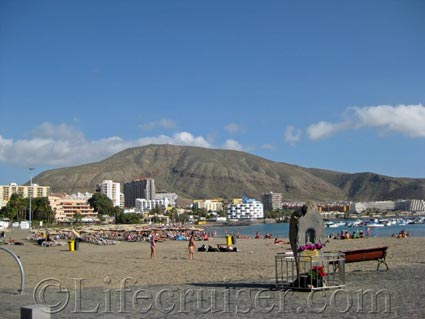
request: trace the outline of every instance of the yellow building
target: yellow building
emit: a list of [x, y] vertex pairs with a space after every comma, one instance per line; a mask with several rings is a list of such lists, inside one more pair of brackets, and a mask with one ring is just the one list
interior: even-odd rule
[[241, 198], [234, 198], [232, 199], [230, 204], [236, 204], [234, 205], [238, 204], [241, 204], [243, 201], [243, 199]]
[[193, 201], [193, 204], [194, 208], [200, 209], [204, 209], [207, 211], [211, 211], [215, 212], [223, 210], [224, 204], [223, 199], [218, 198], [216, 199], [196, 200]]
[[11, 183], [8, 185], [0, 185], [0, 208], [5, 206], [8, 202], [13, 194], [19, 194], [24, 198], [28, 198], [32, 191], [32, 198], [45, 197], [50, 196], [50, 186], [40, 186], [37, 184], [32, 184], [32, 186], [17, 185], [16, 183]]

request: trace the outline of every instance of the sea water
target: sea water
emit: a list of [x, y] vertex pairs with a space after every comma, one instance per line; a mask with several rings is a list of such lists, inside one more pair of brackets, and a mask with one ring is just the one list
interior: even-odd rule
[[[271, 234], [274, 239], [275, 237], [282, 238], [289, 238], [289, 223], [272, 223], [270, 224], [254, 224], [246, 226], [238, 226], [204, 227], [205, 231], [211, 233], [216, 232], [218, 237], [223, 237], [229, 234], [238, 234], [246, 236], [254, 237], [257, 232], [263, 236], [267, 233]], [[374, 228], [370, 228], [370, 237], [390, 237], [394, 234], [399, 234], [401, 230], [408, 232], [410, 236], [419, 237], [425, 237], [425, 224], [409, 224], [405, 225], [394, 225]], [[351, 234], [358, 231], [362, 231], [366, 237], [366, 226], [356, 227], [341, 226], [336, 228], [325, 227], [325, 233], [327, 237], [331, 234], [337, 235], [336, 234], [346, 230]]]

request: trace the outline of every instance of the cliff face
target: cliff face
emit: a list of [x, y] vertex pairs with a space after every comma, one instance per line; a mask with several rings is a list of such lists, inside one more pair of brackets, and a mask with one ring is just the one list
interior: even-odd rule
[[50, 185], [52, 192], [94, 192], [96, 184], [106, 179], [121, 182], [147, 177], [155, 178], [156, 189], [175, 193], [184, 198], [213, 198], [218, 197], [229, 198], [246, 196], [260, 199], [263, 192], [281, 192], [286, 200], [335, 200], [342, 199], [365, 200], [379, 200], [405, 198], [425, 199], [425, 179], [394, 178], [370, 173], [349, 174], [317, 169], [310, 169], [288, 164], [275, 162], [243, 152], [226, 150], [209, 149], [196, 147], [165, 145], [148, 145], [148, 146], [133, 148], [122, 151], [102, 161], [78, 166], [44, 171], [32, 180], [39, 185]]

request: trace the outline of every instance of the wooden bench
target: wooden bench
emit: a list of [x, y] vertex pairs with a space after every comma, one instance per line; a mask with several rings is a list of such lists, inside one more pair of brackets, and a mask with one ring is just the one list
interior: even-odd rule
[[[377, 270], [379, 270], [380, 265], [383, 264], [386, 266], [387, 270], [390, 270], [386, 262], [386, 255], [388, 246], [381, 247], [377, 247], [360, 249], [341, 251], [339, 251], [345, 255], [345, 263], [351, 263], [378, 260]], [[332, 263], [335, 268], [339, 267], [337, 263]]]

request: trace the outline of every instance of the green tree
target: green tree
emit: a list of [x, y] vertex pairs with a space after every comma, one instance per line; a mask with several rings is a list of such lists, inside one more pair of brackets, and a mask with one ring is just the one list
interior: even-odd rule
[[0, 211], [0, 217], [2, 218], [7, 217], [6, 214], [6, 207], [5, 206], [1, 208]]
[[104, 194], [100, 193], [95, 193], [88, 201], [91, 207], [93, 207], [94, 211], [99, 213], [99, 214], [111, 216], [115, 216], [116, 212], [115, 208], [112, 201], [109, 197]]
[[168, 216], [169, 214], [170, 220], [171, 222], [175, 222], [177, 220], [178, 216], [177, 209], [174, 207], [172, 208], [171, 209], [167, 211]]
[[271, 218], [278, 219], [284, 217], [290, 217], [292, 213], [292, 211], [286, 208], [282, 208], [284, 209], [276, 209], [272, 211], [269, 211], [265, 212], [266, 219], [267, 218]]
[[78, 224], [80, 224], [82, 220], [82, 214], [77, 212], [77, 213], [74, 214], [73, 219], [74, 217], [74, 222]]
[[217, 210], [218, 216], [222, 217], [226, 217], [227, 215], [226, 211], [225, 211], [222, 209], [218, 211]]
[[53, 223], [54, 219], [54, 213], [50, 205], [47, 197], [42, 197], [38, 198], [34, 198], [32, 201], [32, 207], [33, 219], [35, 220], [42, 221], [48, 224], [49, 224]]
[[117, 221], [117, 216], [120, 216], [118, 215], [123, 214], [123, 210], [120, 207], [116, 206], [115, 208], [114, 206], [111, 212], [111, 216], [114, 216], [115, 218], [115, 222], [117, 225], [116, 219]]
[[161, 215], [165, 213], [165, 207], [163, 206], [156, 206], [150, 210], [150, 214], [159, 215]]
[[140, 222], [140, 215], [135, 213], [129, 213], [125, 214], [121, 211], [116, 215], [115, 220], [116, 224], [139, 224]]
[[11, 220], [15, 220], [19, 221], [26, 220], [27, 215], [26, 214], [27, 204], [27, 200], [26, 200], [19, 194], [12, 194], [8, 202], [5, 207], [4, 214], [5, 216]]
[[175, 221], [180, 223], [184, 223], [188, 221], [188, 215], [185, 213], [181, 214], [176, 216], [176, 220]]
[[204, 208], [194, 208], [192, 209], [193, 215], [195, 215], [199, 217], [197, 218], [204, 217], [204, 218], [208, 217], [208, 213], [206, 209]]

